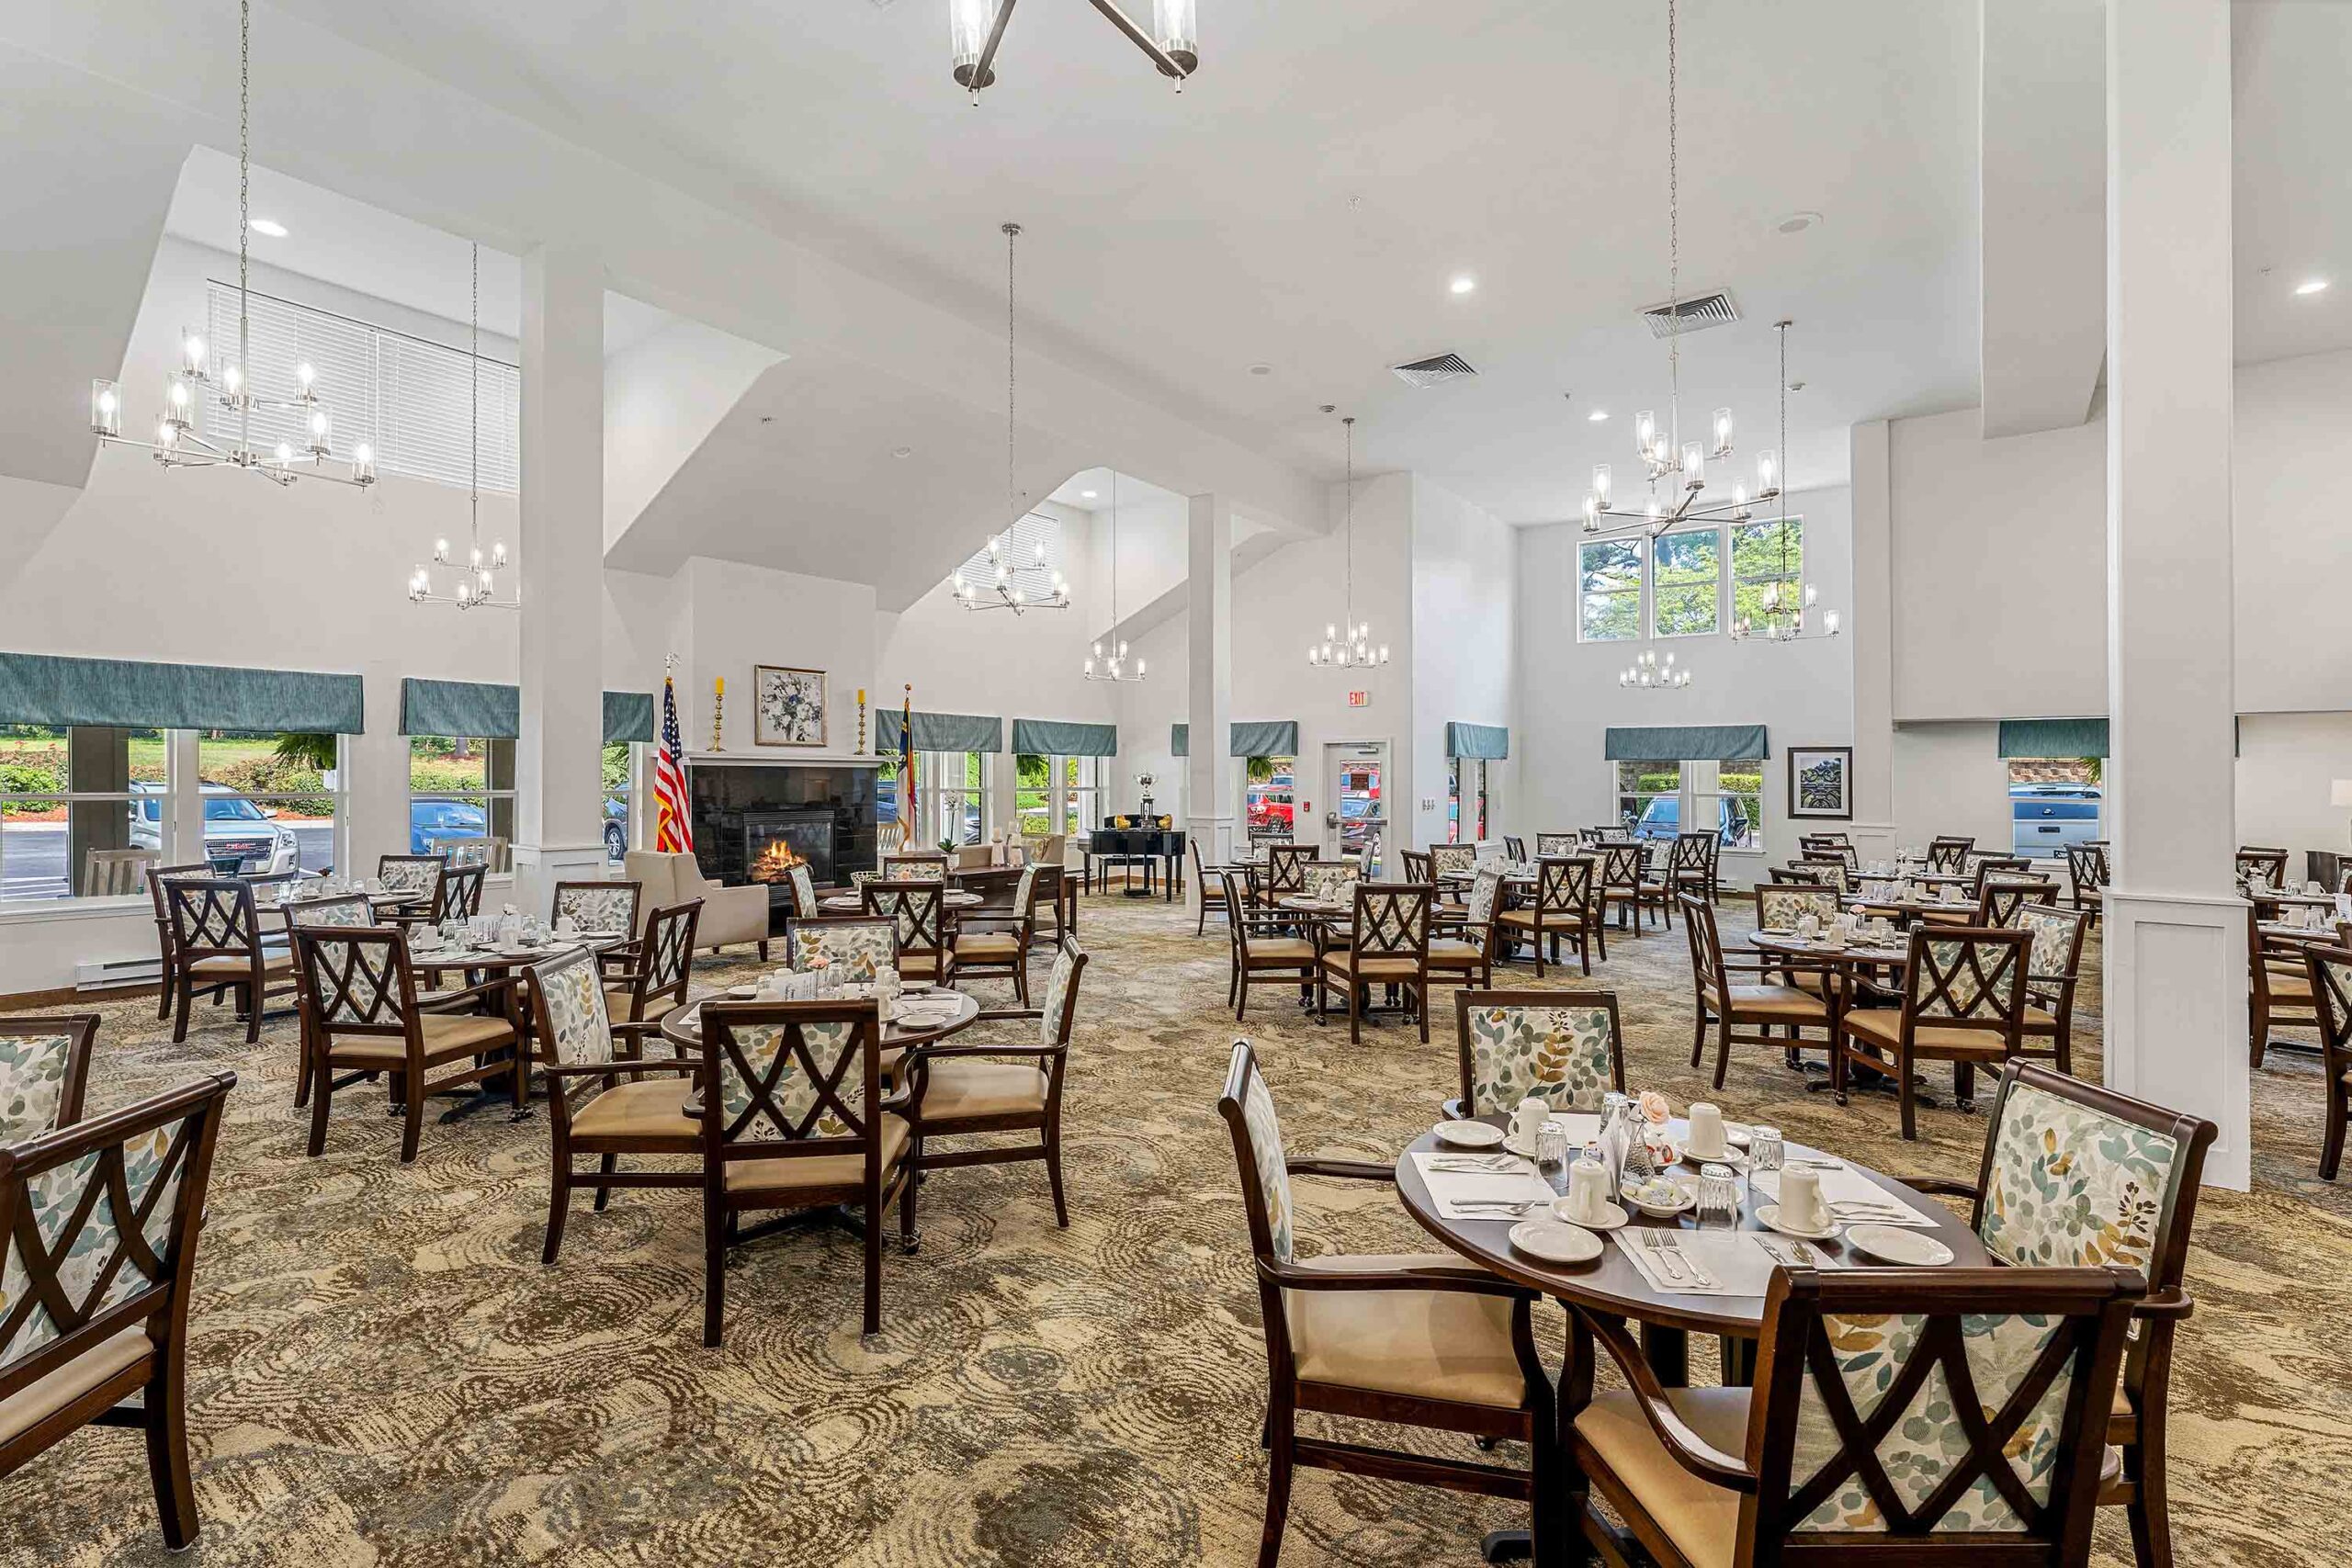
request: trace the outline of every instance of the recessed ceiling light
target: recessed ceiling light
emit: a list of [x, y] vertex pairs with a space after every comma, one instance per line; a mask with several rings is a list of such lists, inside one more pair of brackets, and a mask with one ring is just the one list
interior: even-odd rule
[[1092, 490], [1085, 490], [1080, 492], [1082, 499], [1092, 500], [1097, 498], [1099, 491]]
[[1477, 286], [1476, 279], [1468, 275], [1458, 275], [1452, 279], [1449, 286], [1451, 292], [1457, 296], [1466, 295], [1475, 291]]
[[1247, 368], [1250, 375], [1261, 377], [1272, 375], [1273, 367], [1271, 364], [1261, 362], [1250, 364]]
[[2295, 289], [2295, 293], [2300, 296], [2312, 295], [2324, 291], [2329, 286], [2329, 281], [2324, 278], [2311, 278], [2298, 285]]
[[1816, 211], [1804, 210], [1789, 214], [1775, 221], [1773, 225], [1775, 231], [1784, 234], [1793, 234], [1804, 231], [1819, 224], [1822, 220], [1822, 215]]
[[903, 459], [910, 457], [912, 453], [912, 447], [906, 446], [899, 446], [892, 448], [892, 456], [897, 458]]
[[248, 225], [252, 232], [268, 238], [276, 239], [287, 237], [288, 231], [283, 224], [273, 220], [264, 218], [252, 220]]
[[1610, 416], [1606, 410], [1595, 409], [1587, 415], [1588, 421], [1595, 423], [1605, 422]]

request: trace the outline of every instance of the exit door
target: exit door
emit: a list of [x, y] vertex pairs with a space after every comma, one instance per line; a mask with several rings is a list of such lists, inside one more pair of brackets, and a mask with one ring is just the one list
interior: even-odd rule
[[1365, 874], [1378, 875], [1379, 857], [1386, 835], [1387, 742], [1348, 742], [1325, 745], [1324, 773], [1325, 799], [1329, 803], [1324, 817], [1325, 844], [1332, 852], [1353, 856], [1369, 848], [1374, 852]]

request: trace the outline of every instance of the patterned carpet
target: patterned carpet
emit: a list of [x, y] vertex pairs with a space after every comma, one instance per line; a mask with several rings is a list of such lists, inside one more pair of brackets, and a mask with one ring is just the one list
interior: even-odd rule
[[[785, 1233], [740, 1249], [730, 1276], [726, 1348], [702, 1348], [698, 1201], [690, 1194], [622, 1192], [602, 1216], [577, 1199], [559, 1268], [540, 1267], [548, 1128], [493, 1111], [427, 1129], [416, 1164], [396, 1165], [398, 1123], [358, 1092], [338, 1105], [324, 1157], [308, 1159], [291, 1098], [293, 1025], [276, 1021], [254, 1048], [219, 1013], [180, 1047], [153, 1023], [153, 1001], [107, 1007], [92, 1109], [150, 1093], [202, 1066], [238, 1071], [200, 1258], [188, 1392], [203, 1537], [192, 1560], [212, 1564], [731, 1563], [1062, 1567], [1250, 1562], [1261, 1517], [1263, 1357], [1229, 1141], [1213, 1109], [1233, 1030], [1224, 997], [1226, 939], [1163, 904], [1096, 897], [1085, 908], [1089, 967], [1068, 1109], [1071, 1229], [1056, 1229], [1039, 1167], [945, 1172], [925, 1189], [921, 1253], [885, 1256], [885, 1333], [870, 1350], [857, 1337], [859, 1246], [844, 1232]], [[2352, 1193], [2316, 1182], [2320, 1082], [2312, 1061], [2275, 1053], [2256, 1084], [2256, 1190], [2206, 1194], [2188, 1280], [2200, 1303], [2180, 1343], [2172, 1465], [2181, 1563], [2318, 1568], [2344, 1562], [2339, 1501], [2352, 1483], [2352, 1394], [2342, 1280], [2352, 1276]], [[1343, 1028], [1317, 1029], [1270, 987], [1250, 1019], [1295, 1152], [1385, 1160], [1430, 1122], [1454, 1077], [1450, 1026], [1427, 1046], [1392, 1021], [1351, 1049]], [[89, 1429], [0, 1483], [0, 1564], [163, 1563], [137, 1434]], [[1515, 1522], [1502, 1504], [1311, 1472], [1298, 1482], [1284, 1558], [1293, 1566], [1473, 1564], [1479, 1533]], [[1894, 1170], [1973, 1177], [1984, 1123], [1948, 1109], [1923, 1111], [1923, 1141], [1900, 1146], [1891, 1103], [1809, 1096], [1769, 1052], [1735, 1055], [1725, 1109]], [[1690, 1098], [1689, 967], [1681, 932], [1618, 943], [1591, 983], [1620, 994], [1633, 1083]], [[1419, 1248], [1422, 1239], [1383, 1189], [1307, 1180], [1298, 1187], [1306, 1250]], [[2100, 1562], [2130, 1562], [2120, 1521], [2100, 1529]], [[2097, 1073], [2096, 1017], [2077, 1045], [2078, 1072]]]

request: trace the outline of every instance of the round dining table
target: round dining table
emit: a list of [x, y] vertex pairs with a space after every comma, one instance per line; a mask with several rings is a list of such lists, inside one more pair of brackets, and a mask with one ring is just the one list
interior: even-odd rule
[[[853, 893], [828, 895], [818, 899], [818, 908], [831, 914], [857, 914], [863, 912], [862, 896]], [[952, 889], [942, 894], [942, 908], [947, 910], [962, 910], [976, 908], [984, 902], [982, 895]]]
[[[883, 1024], [878, 1047], [887, 1054], [926, 1044], [956, 1033], [977, 1021], [982, 1010], [979, 1001], [967, 992], [933, 987], [926, 991], [909, 991], [906, 999], [914, 1000], [925, 998], [953, 998], [957, 1005], [953, 1017], [913, 1024], [895, 1020]], [[752, 1000], [757, 998], [720, 995], [695, 998], [664, 1015], [660, 1021], [660, 1032], [671, 1043], [697, 1053], [704, 1045], [699, 1013], [705, 1002], [714, 1000]]]

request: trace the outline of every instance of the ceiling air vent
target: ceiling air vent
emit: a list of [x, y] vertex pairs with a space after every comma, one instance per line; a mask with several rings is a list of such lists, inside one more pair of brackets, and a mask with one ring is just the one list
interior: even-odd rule
[[1680, 300], [1677, 307], [1663, 303], [1645, 309], [1642, 313], [1655, 338], [1663, 339], [1676, 335], [1678, 316], [1681, 335], [1741, 320], [1740, 311], [1728, 291], [1718, 291]]
[[1458, 354], [1449, 353], [1419, 360], [1392, 367], [1393, 373], [1408, 385], [1426, 388], [1456, 379], [1474, 377], [1477, 374], [1475, 368]]

